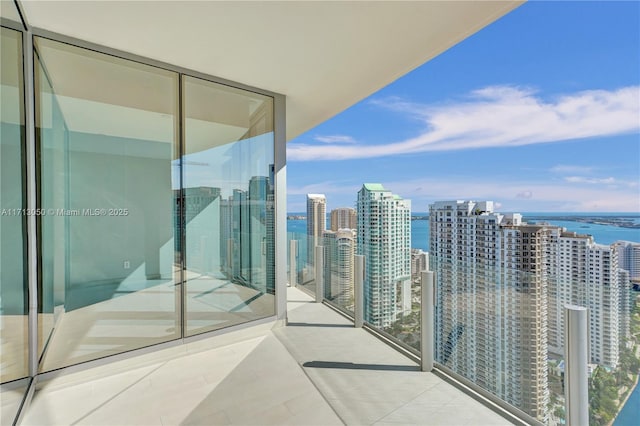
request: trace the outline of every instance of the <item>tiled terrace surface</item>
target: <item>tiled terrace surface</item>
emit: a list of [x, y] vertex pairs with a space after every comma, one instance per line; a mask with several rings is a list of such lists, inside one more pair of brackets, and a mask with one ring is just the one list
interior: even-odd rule
[[74, 424], [117, 425], [235, 424], [242, 425], [291, 424], [306, 425], [363, 424], [392, 425], [406, 424], [453, 425], [504, 425], [510, 422], [433, 374], [420, 372], [417, 365], [364, 330], [354, 328], [350, 322], [324, 305], [313, 303], [310, 297], [298, 289], [289, 288], [289, 327], [272, 328], [272, 324], [260, 325], [193, 343], [59, 377], [41, 385], [23, 421], [27, 425], [69, 425]]

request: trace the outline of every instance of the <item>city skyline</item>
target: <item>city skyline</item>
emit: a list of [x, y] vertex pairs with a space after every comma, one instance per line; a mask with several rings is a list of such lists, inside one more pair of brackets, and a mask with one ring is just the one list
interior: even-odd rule
[[327, 210], [355, 206], [353, 195], [363, 182], [378, 181], [404, 197], [412, 199], [414, 212], [426, 212], [430, 203], [445, 199], [493, 199], [501, 211], [598, 212], [640, 212], [640, 100], [640, 5], [636, 2], [530, 2], [429, 62], [319, 126], [288, 143], [288, 212], [304, 211], [303, 194], [323, 192], [328, 200]]

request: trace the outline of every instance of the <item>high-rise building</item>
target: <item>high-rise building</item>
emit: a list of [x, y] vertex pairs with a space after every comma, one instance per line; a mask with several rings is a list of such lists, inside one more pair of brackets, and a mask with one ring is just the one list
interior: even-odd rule
[[332, 231], [336, 232], [340, 229], [356, 229], [357, 225], [356, 211], [352, 208], [343, 207], [332, 210], [330, 214], [330, 223]]
[[[357, 197], [357, 253], [365, 256], [364, 299], [364, 312], [366, 321], [377, 327], [386, 327], [395, 321], [399, 312], [410, 310], [405, 303], [397, 303], [410, 299], [411, 281], [411, 207], [410, 200], [405, 200], [387, 190], [380, 184], [364, 184]], [[398, 300], [398, 294], [404, 295]]]
[[610, 245], [593, 244], [588, 250], [588, 280], [587, 303], [582, 306], [587, 306], [589, 310], [589, 344], [591, 362], [611, 367], [617, 367], [619, 360], [619, 331], [620, 323], [618, 259], [616, 250]]
[[324, 194], [307, 194], [307, 265], [314, 266], [314, 255], [316, 245], [322, 245], [321, 237], [326, 228], [326, 198]]
[[436, 338], [436, 360], [452, 370], [521, 409], [533, 417], [543, 421], [547, 418], [549, 396], [547, 370], [547, 327], [546, 322], [547, 290], [545, 269], [548, 262], [547, 244], [551, 231], [545, 226], [525, 226], [517, 214], [507, 216], [493, 212], [493, 202], [443, 201], [430, 205], [430, 239], [431, 269], [435, 272], [437, 285]]
[[325, 268], [324, 275], [325, 297], [340, 306], [349, 309], [353, 309], [354, 300], [353, 297], [354, 275], [354, 258], [356, 246], [356, 229], [341, 229], [336, 232], [328, 230], [323, 233], [324, 241]]
[[[589, 311], [589, 320], [590, 362], [616, 368], [619, 360], [619, 343], [620, 329], [625, 326], [620, 320], [621, 311], [620, 300], [620, 289], [618, 265], [618, 252], [614, 246], [596, 244], [590, 235], [582, 235], [559, 228], [557, 240], [557, 266], [553, 279], [549, 280], [551, 298], [549, 302], [549, 351], [560, 355], [564, 354], [564, 319], [563, 314], [564, 306], [569, 304], [587, 307]], [[622, 335], [627, 334], [623, 329]]]
[[628, 270], [619, 268], [618, 271], [619, 293], [619, 324], [620, 324], [618, 332], [620, 341], [625, 341], [629, 339], [630, 335], [630, 327], [631, 315], [633, 304], [633, 294], [631, 290], [631, 282]]
[[429, 270], [429, 260], [428, 253], [420, 249], [411, 249], [411, 276], [412, 282], [417, 282], [420, 280], [422, 271]]
[[630, 280], [640, 282], [640, 243], [636, 242], [622, 241], [616, 241], [614, 244], [618, 253], [619, 268], [629, 271]]

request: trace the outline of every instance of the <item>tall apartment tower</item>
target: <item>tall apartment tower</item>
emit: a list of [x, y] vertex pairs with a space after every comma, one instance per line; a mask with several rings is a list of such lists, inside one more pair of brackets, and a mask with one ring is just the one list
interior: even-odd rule
[[352, 208], [343, 207], [332, 210], [330, 214], [330, 223], [332, 231], [336, 232], [340, 229], [356, 229], [357, 227], [356, 211]]
[[614, 244], [618, 252], [619, 268], [629, 271], [630, 280], [640, 282], [640, 243], [636, 242], [622, 241], [616, 241]]
[[552, 297], [549, 302], [549, 351], [561, 355], [564, 351], [564, 327], [563, 314], [564, 306], [568, 304], [583, 306], [589, 308], [589, 322], [590, 362], [616, 368], [619, 361], [619, 349], [620, 335], [626, 335], [623, 308], [620, 298], [621, 289], [617, 247], [597, 244], [590, 235], [583, 235], [560, 229], [557, 244], [557, 267], [554, 280], [550, 280], [550, 293]]
[[589, 249], [588, 256], [588, 294], [587, 305], [589, 309], [590, 347], [591, 362], [616, 368], [619, 362], [619, 335], [620, 319], [619, 294], [620, 290], [617, 251], [610, 245], [593, 244]]
[[380, 184], [364, 184], [357, 197], [357, 253], [365, 256], [364, 301], [365, 320], [377, 327], [386, 327], [395, 321], [398, 313], [411, 309], [403, 301], [410, 300], [411, 282], [411, 205], [409, 200], [405, 200], [387, 190]]
[[326, 198], [324, 194], [307, 194], [307, 262], [310, 266], [314, 266], [314, 261], [315, 245], [323, 245], [321, 239], [323, 233], [326, 229]]
[[493, 212], [493, 202], [455, 201], [441, 201], [430, 205], [430, 268], [434, 271], [437, 288], [436, 333], [436, 360], [480, 386], [542, 421], [547, 420], [549, 395], [547, 369], [547, 277], [545, 271], [549, 262], [548, 247], [552, 232], [548, 227], [524, 225], [518, 214], [504, 215]]
[[630, 275], [628, 271], [619, 267], [618, 270], [619, 292], [619, 307], [620, 311], [619, 316], [620, 324], [618, 333], [620, 341], [625, 341], [630, 338], [631, 334], [630, 331], [631, 315], [633, 304], [633, 296], [631, 284]]
[[323, 232], [325, 252], [325, 270], [324, 275], [325, 297], [343, 308], [353, 309], [354, 299], [353, 300], [354, 272], [354, 258], [356, 247], [356, 229], [341, 229], [336, 232], [332, 231], [327, 231]]
[[421, 272], [429, 269], [429, 260], [428, 253], [420, 249], [415, 249], [411, 248], [411, 276], [413, 282], [419, 282], [421, 276]]

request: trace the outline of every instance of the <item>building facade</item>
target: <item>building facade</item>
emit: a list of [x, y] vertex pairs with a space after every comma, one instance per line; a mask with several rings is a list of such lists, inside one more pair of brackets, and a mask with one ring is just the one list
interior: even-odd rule
[[[376, 327], [385, 328], [395, 321], [399, 313], [410, 310], [411, 272], [411, 205], [409, 200], [405, 200], [387, 190], [381, 184], [364, 184], [357, 197], [357, 254], [365, 256], [364, 300], [364, 319]], [[402, 302], [409, 300], [408, 307]]]
[[318, 245], [322, 245], [322, 238], [323, 233], [326, 229], [326, 198], [324, 194], [307, 194], [307, 202], [306, 206], [307, 216], [307, 264], [309, 265], [308, 272], [312, 276], [314, 276], [312, 272], [315, 261], [315, 247]]
[[357, 229], [357, 220], [356, 213], [355, 209], [351, 208], [344, 207], [342, 208], [333, 209], [330, 214], [330, 223], [332, 231], [336, 232], [340, 229]]
[[353, 292], [354, 288], [354, 259], [356, 247], [356, 229], [341, 229], [336, 232], [328, 230], [323, 233], [324, 255], [324, 272], [325, 298], [346, 309], [353, 310], [354, 298]]
[[430, 261], [437, 285], [435, 333], [436, 360], [461, 375], [521, 409], [534, 418], [545, 421], [548, 416], [547, 407], [549, 399], [547, 368], [547, 327], [546, 320], [547, 288], [545, 278], [546, 228], [522, 226], [520, 215], [507, 216], [493, 212], [493, 202], [443, 201], [430, 205]]
[[[549, 310], [549, 350], [553, 353], [560, 355], [564, 354], [564, 325], [563, 314], [564, 306], [568, 304], [587, 307], [589, 311], [589, 320], [590, 362], [616, 368], [619, 358], [620, 330], [626, 327], [624, 320], [624, 303], [621, 310], [620, 294], [621, 290], [618, 263], [618, 252], [614, 247], [595, 243], [591, 236], [578, 234], [559, 228], [557, 232], [557, 259], [553, 279], [549, 280], [550, 289]], [[627, 334], [623, 329], [621, 334]]]

